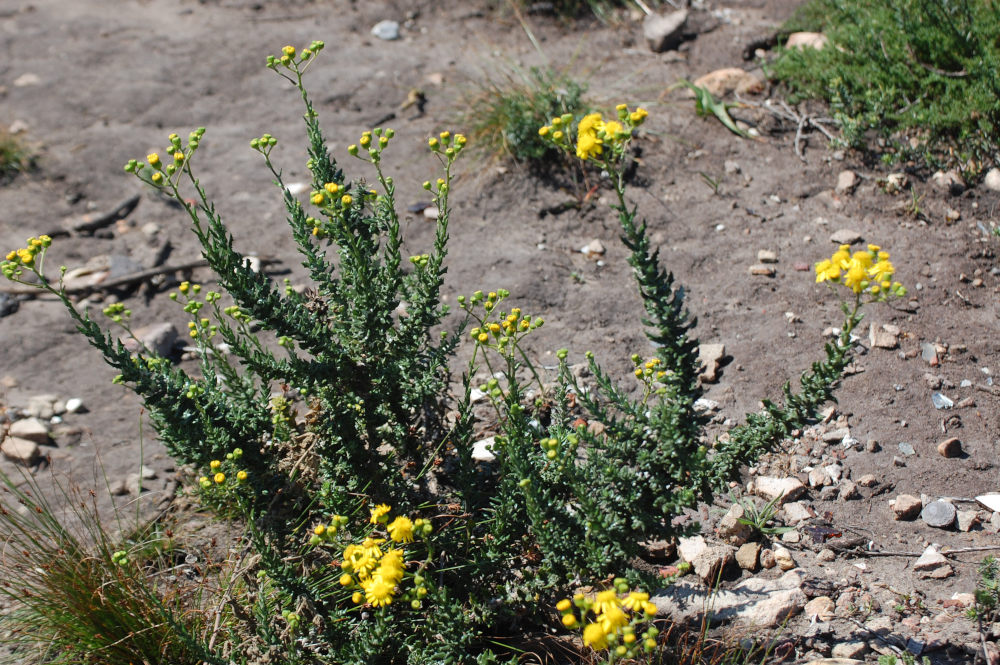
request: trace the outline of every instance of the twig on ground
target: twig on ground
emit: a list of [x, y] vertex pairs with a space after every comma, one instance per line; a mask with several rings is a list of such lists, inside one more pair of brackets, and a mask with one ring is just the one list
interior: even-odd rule
[[128, 216], [137, 206], [142, 198], [137, 194], [125, 200], [111, 211], [97, 215], [84, 215], [67, 228], [58, 228], [49, 231], [45, 234], [53, 238], [69, 236], [76, 234], [88, 234], [112, 224]]
[[766, 100], [761, 104], [744, 103], [759, 106], [770, 112], [778, 118], [792, 122], [796, 124], [796, 133], [794, 143], [794, 151], [801, 161], [806, 161], [802, 147], [803, 134], [805, 129], [812, 128], [822, 133], [829, 141], [834, 141], [835, 137], [824, 125], [836, 122], [831, 118], [814, 116], [794, 110], [783, 100], [779, 100], [778, 105], [770, 100]]
[[[208, 266], [208, 262], [204, 258], [184, 263], [148, 269], [95, 284], [64, 288], [66, 294], [72, 295], [108, 290], [144, 281], [157, 276]], [[38, 287], [0, 287], [0, 293], [28, 296], [39, 296], [45, 294]], [[261, 258], [261, 264], [276, 263], [278, 260]]]

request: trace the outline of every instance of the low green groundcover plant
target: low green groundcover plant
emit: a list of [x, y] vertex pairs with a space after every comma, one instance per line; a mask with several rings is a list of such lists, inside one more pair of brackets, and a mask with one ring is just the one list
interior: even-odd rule
[[789, 86], [793, 99], [816, 98], [827, 100], [842, 128], [844, 141], [851, 146], [870, 148], [890, 162], [916, 159], [925, 165], [958, 165], [974, 178], [988, 165], [1000, 161], [1000, 12], [997, 0], [889, 0], [881, 3], [862, 0], [810, 0], [788, 25], [789, 29], [822, 30], [831, 43], [823, 49], [785, 49], [774, 64], [773, 74]]
[[[441, 303], [451, 212], [452, 168], [468, 144], [463, 135], [443, 132], [427, 143], [441, 163], [441, 176], [424, 183], [439, 211], [434, 243], [425, 253], [404, 258], [393, 179], [383, 173], [382, 158], [396, 137], [392, 129], [372, 128], [346, 151], [374, 173], [372, 182], [348, 178], [329, 150], [302, 77], [324, 46], [316, 41], [304, 50], [287, 46], [266, 65], [291, 83], [304, 102], [312, 191], [306, 204], [293, 197], [271, 156], [278, 139], [266, 134], [249, 142], [272, 175], [312, 288], [303, 294], [256, 271], [240, 252], [192, 168], [205, 129], [169, 137], [165, 152], [130, 161], [125, 170], [176, 201], [188, 215], [220, 290], [185, 282], [171, 295], [189, 316], [190, 337], [201, 353], [198, 372], [188, 372], [145, 349], [135, 353], [74, 304], [43, 264], [52, 239], [38, 236], [8, 255], [1, 269], [10, 280], [33, 284], [61, 299], [80, 331], [145, 401], [162, 442], [175, 461], [204, 469], [194, 488], [204, 504], [239, 516], [245, 539], [218, 591], [191, 612], [212, 611], [211, 631], [184, 621], [182, 647], [145, 662], [434, 663], [517, 661], [515, 642], [549, 627], [579, 628], [587, 645], [609, 659], [654, 657], [661, 644], [647, 623], [655, 609], [641, 590], [664, 582], [639, 571], [644, 542], [683, 534], [674, 519], [727, 487], [740, 469], [804, 424], [829, 399], [851, 356], [851, 334], [861, 320], [863, 304], [902, 294], [887, 253], [874, 246], [852, 253], [845, 246], [817, 266], [817, 279], [849, 292], [840, 335], [802, 377], [799, 393], [785, 387], [782, 404], [770, 402], [712, 446], [694, 402], [702, 395], [693, 320], [672, 274], [664, 269], [626, 192], [627, 150], [648, 114], [620, 105], [614, 117], [558, 115], [535, 132], [549, 146], [606, 172], [644, 311], [641, 321], [654, 348], [650, 357], [632, 354], [639, 394], [634, 398], [586, 353], [595, 386], [581, 385], [569, 366], [570, 351], [560, 349], [554, 377], [530, 359], [523, 340], [544, 323], [516, 306], [503, 288], [459, 296], [456, 317]], [[480, 387], [496, 412], [495, 461], [473, 459], [472, 377], [483, 367], [493, 378]], [[474, 341], [458, 403], [448, 402], [449, 368], [462, 335]], [[63, 636], [65, 662], [109, 662], [107, 653]], [[104, 315], [131, 335], [131, 312], [120, 302], [104, 308]], [[555, 601], [587, 585], [603, 586], [616, 579], [596, 600], [575, 596], [574, 605]], [[46, 622], [44, 611], [34, 606], [33, 621]]]

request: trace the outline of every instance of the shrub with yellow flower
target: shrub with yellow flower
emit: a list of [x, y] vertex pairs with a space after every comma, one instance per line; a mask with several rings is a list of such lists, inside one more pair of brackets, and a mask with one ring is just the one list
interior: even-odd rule
[[616, 577], [612, 588], [601, 591], [592, 597], [578, 593], [571, 599], [561, 599], [555, 607], [560, 613], [563, 626], [570, 629], [580, 629], [583, 644], [596, 651], [607, 651], [607, 664], [623, 659], [633, 659], [643, 652], [648, 653], [656, 649], [658, 630], [652, 625], [642, 629], [656, 613], [656, 607], [649, 600], [649, 594], [641, 591], [630, 591], [626, 580]]

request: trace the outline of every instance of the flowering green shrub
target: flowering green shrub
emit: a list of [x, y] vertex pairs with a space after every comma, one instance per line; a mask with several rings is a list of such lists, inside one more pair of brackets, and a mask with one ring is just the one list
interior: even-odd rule
[[[522, 340], [545, 322], [508, 303], [505, 289], [459, 297], [458, 329], [439, 332], [448, 312], [440, 297], [447, 253], [452, 167], [467, 145], [464, 135], [445, 132], [427, 141], [443, 172], [425, 184], [439, 212], [433, 248], [404, 262], [393, 183], [380, 164], [396, 133], [375, 127], [346, 150], [374, 172], [374, 181], [349, 180], [328, 150], [302, 76], [324, 46], [316, 41], [304, 50], [286, 47], [267, 66], [292, 83], [304, 102], [312, 187], [307, 208], [290, 193], [270, 155], [278, 140], [267, 133], [251, 141], [283, 197], [291, 232], [314, 285], [305, 295], [273, 282], [233, 248], [233, 238], [192, 170], [204, 129], [196, 129], [185, 142], [172, 133], [166, 151], [128, 162], [126, 170], [182, 205], [221, 289], [214, 292], [184, 281], [172, 296], [190, 317], [189, 334], [200, 353], [199, 376], [145, 350], [133, 353], [72, 303], [59, 282], [47, 279], [43, 262], [52, 239], [40, 237], [8, 255], [1, 270], [16, 282], [33, 273], [37, 286], [61, 298], [83, 334], [146, 402], [162, 440], [175, 460], [203, 469], [196, 488], [205, 503], [240, 515], [247, 544], [219, 601], [217, 628], [202, 649], [221, 661], [280, 654], [290, 663], [334, 662], [397, 663], [496, 662], [485, 636], [502, 645], [503, 635], [550, 620], [542, 606], [578, 586], [624, 570], [627, 584], [643, 577], [631, 567], [645, 540], [677, 535], [673, 519], [724, 486], [747, 463], [801, 425], [828, 399], [850, 356], [850, 333], [860, 320], [861, 293], [874, 293], [866, 279], [855, 283], [851, 257], [836, 269], [856, 296], [839, 339], [802, 379], [801, 393], [786, 388], [784, 405], [769, 404], [710, 451], [694, 403], [702, 393], [693, 324], [672, 274], [664, 270], [625, 192], [627, 149], [648, 114], [620, 105], [615, 118], [559, 116], [536, 132], [548, 145], [606, 171], [617, 197], [616, 210], [644, 309], [643, 325], [656, 350], [650, 359], [632, 355], [641, 396], [632, 398], [586, 353], [595, 386], [583, 386], [569, 369], [569, 350], [560, 350], [557, 377], [549, 384], [523, 348]], [[479, 463], [472, 456], [471, 378], [482, 365], [494, 376], [482, 387], [498, 415], [494, 463]], [[463, 334], [475, 340], [462, 398], [452, 405], [445, 399], [450, 359]], [[611, 622], [631, 644], [609, 597], [590, 612]], [[130, 335], [130, 311], [114, 303], [103, 314]], [[867, 274], [874, 284], [886, 278], [877, 255]], [[648, 598], [625, 600], [648, 613]], [[458, 417], [444, 418], [445, 407], [453, 405]], [[581, 416], [604, 427], [581, 426]], [[657, 635], [646, 630], [642, 648]]]

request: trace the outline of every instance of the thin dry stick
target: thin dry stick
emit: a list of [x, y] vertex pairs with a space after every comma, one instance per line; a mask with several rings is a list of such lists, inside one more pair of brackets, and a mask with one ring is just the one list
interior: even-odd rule
[[137, 206], [141, 199], [140, 195], [136, 194], [123, 201], [111, 211], [97, 215], [85, 215], [70, 225], [69, 229], [63, 228], [53, 229], [45, 234], [51, 237], [69, 236], [81, 233], [89, 233], [112, 224], [128, 216]]
[[[66, 294], [71, 295], [112, 289], [142, 281], [161, 275], [204, 267], [209, 265], [205, 259], [196, 260], [174, 265], [148, 269], [92, 285], [84, 285], [73, 287], [64, 288]], [[1, 287], [0, 292], [13, 295], [38, 296], [44, 293], [38, 287]], [[278, 262], [274, 258], [260, 258], [261, 264], [264, 265]]]

